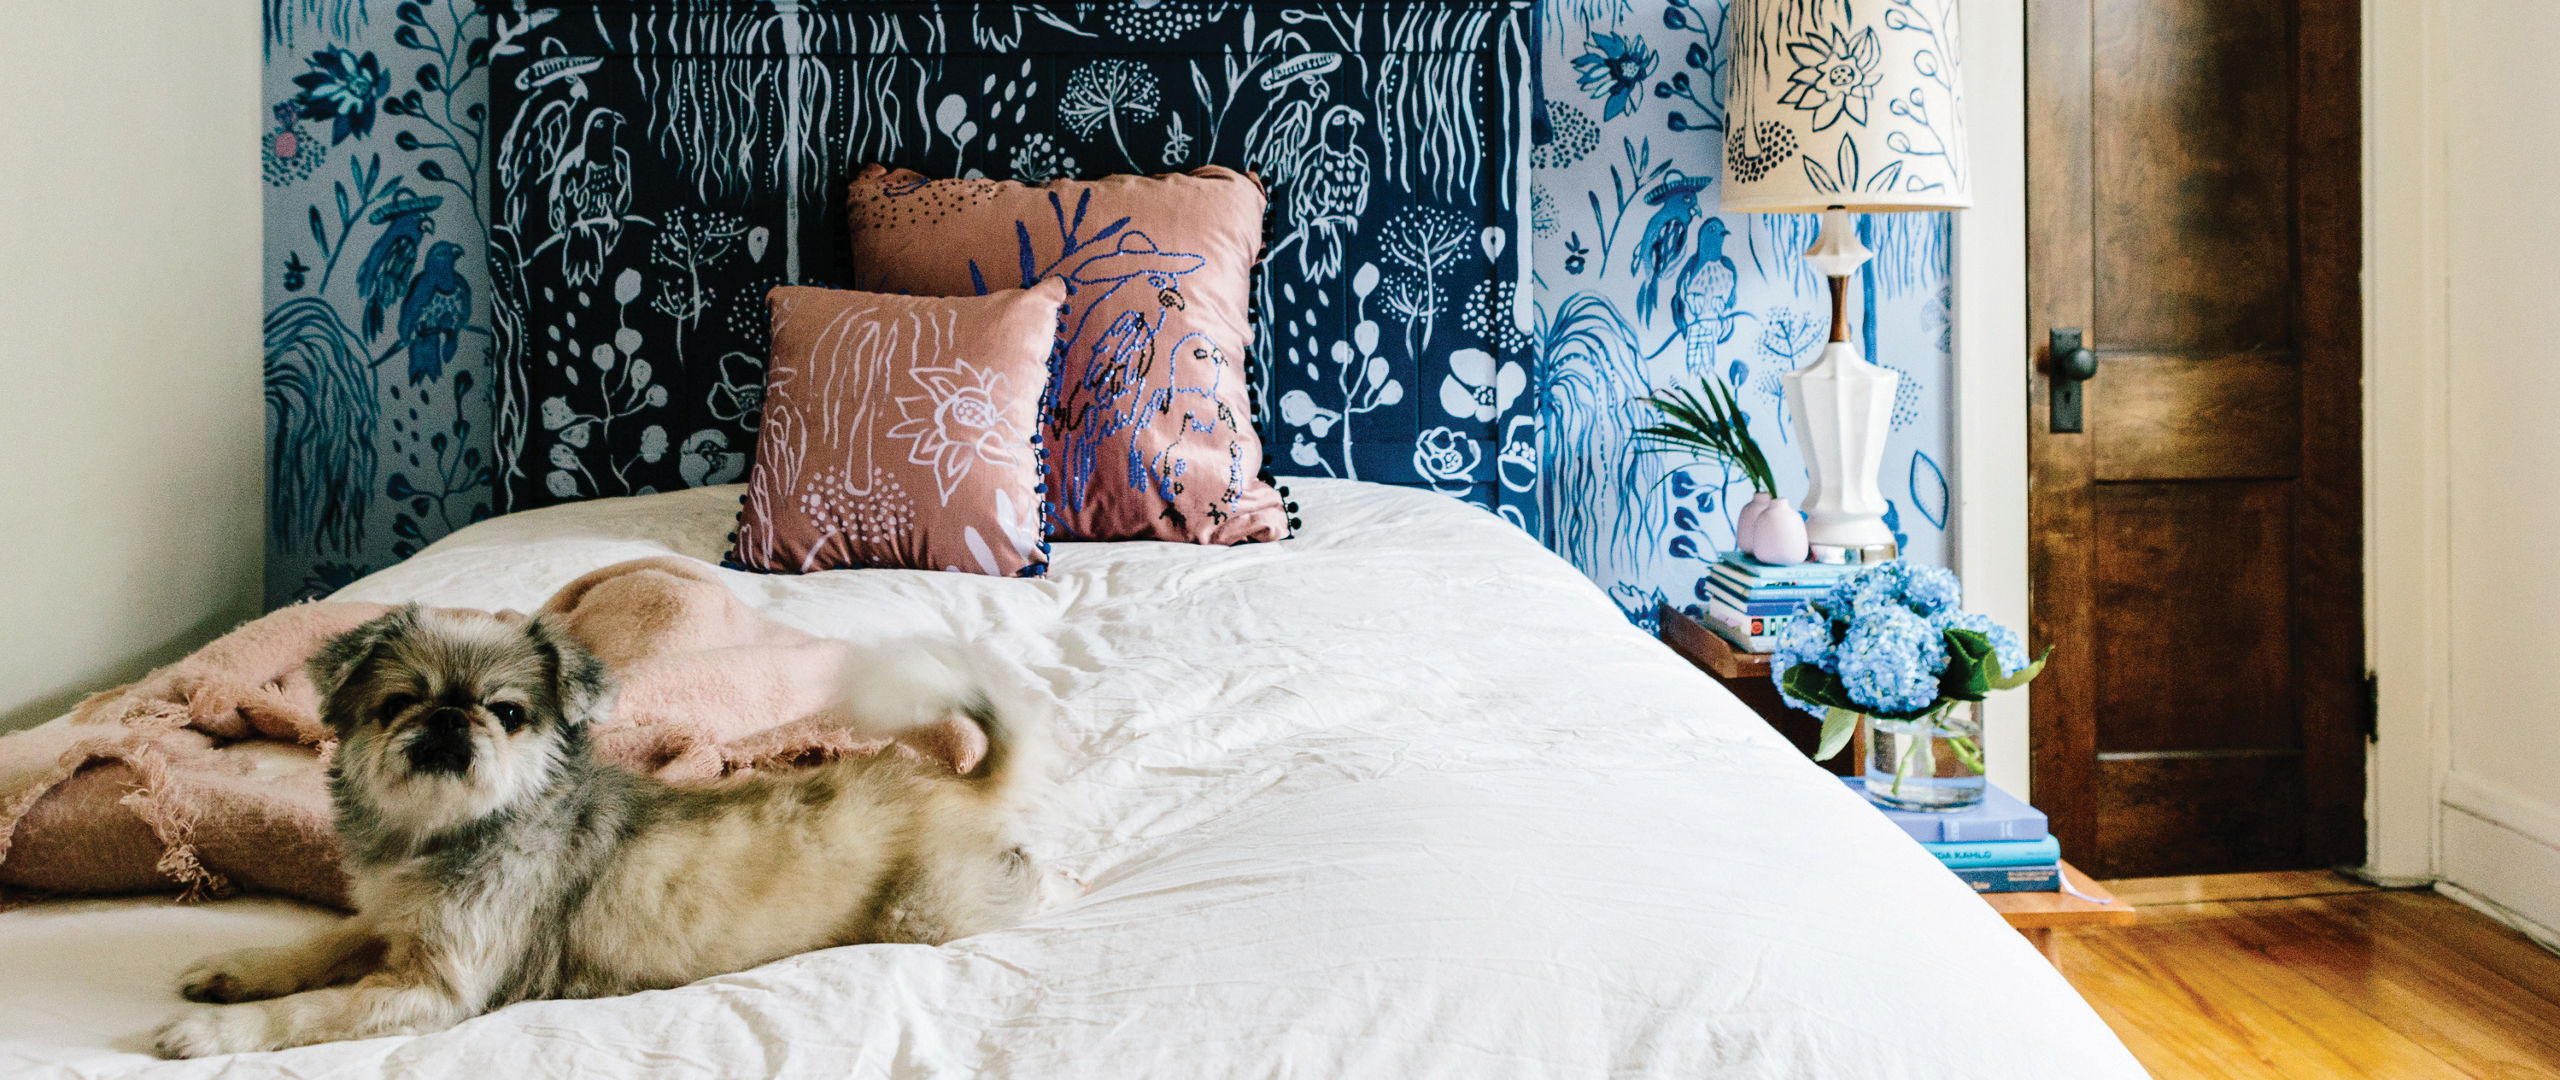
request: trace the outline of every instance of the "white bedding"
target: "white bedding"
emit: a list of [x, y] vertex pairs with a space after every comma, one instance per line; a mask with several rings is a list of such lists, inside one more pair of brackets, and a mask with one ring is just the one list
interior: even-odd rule
[[[782, 621], [859, 641], [930, 632], [981, 641], [1056, 700], [1077, 753], [1036, 847], [1092, 884], [1090, 895], [1027, 925], [939, 947], [865, 946], [817, 952], [673, 990], [600, 1001], [523, 1003], [441, 1033], [195, 1062], [157, 1063], [139, 1054], [141, 1033], [179, 1003], [169, 980], [201, 952], [289, 938], [327, 916], [273, 900], [180, 907], [152, 900], [55, 904], [0, 915], [0, 1075], [589, 1076], [1995, 1077], [2142, 1076], [2124, 1047], [2029, 945], [1916, 846], [1777, 737], [1728, 693], [1626, 622], [1589, 581], [1500, 519], [1434, 494], [1344, 482], [1294, 481], [1307, 528], [1292, 542], [1222, 549], [1156, 544], [1060, 545], [1046, 581], [887, 571], [727, 578], [738, 594]], [[562, 506], [481, 523], [343, 591], [341, 598], [528, 609], [577, 574], [627, 558], [671, 552], [717, 560], [737, 504], [734, 487]]]

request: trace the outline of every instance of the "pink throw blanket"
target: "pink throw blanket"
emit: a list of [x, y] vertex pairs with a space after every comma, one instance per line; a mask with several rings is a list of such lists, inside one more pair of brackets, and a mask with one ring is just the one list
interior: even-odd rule
[[[282, 609], [242, 626], [141, 681], [85, 699], [68, 720], [0, 738], [0, 889], [63, 896], [178, 890], [183, 900], [225, 895], [242, 886], [343, 907], [346, 899], [324, 770], [333, 742], [303, 662], [330, 638], [390, 610], [383, 605], [325, 601]], [[780, 625], [744, 606], [700, 561], [660, 556], [596, 570], [559, 590], [541, 609], [610, 666], [620, 687], [613, 717], [590, 730], [599, 757], [678, 783], [882, 750], [891, 744], [855, 735], [834, 714], [855, 646]], [[968, 770], [985, 749], [975, 726], [956, 722], [901, 735], [899, 748]]]

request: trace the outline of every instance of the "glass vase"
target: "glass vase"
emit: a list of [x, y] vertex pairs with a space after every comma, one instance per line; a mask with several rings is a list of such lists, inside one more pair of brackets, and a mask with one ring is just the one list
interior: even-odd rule
[[1979, 703], [1956, 703], [1950, 708], [1907, 721], [1864, 716], [1868, 749], [1864, 772], [1865, 790], [1872, 801], [1898, 809], [1921, 811], [1954, 811], [1972, 807], [1982, 801], [1987, 787], [1981, 741], [1982, 720]]

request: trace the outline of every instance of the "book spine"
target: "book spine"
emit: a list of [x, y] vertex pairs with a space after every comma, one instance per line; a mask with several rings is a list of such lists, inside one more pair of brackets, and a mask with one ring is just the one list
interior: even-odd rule
[[1803, 601], [1799, 599], [1783, 598], [1750, 597], [1710, 578], [1707, 599], [1724, 601], [1748, 614], [1768, 616], [1795, 614]]
[[1826, 595], [1830, 590], [1829, 586], [1813, 585], [1782, 585], [1752, 580], [1737, 574], [1722, 565], [1709, 571], [1708, 581], [1738, 595], [1760, 598], [1803, 600], [1817, 599]]
[[1924, 844], [1942, 863], [1952, 868], [2048, 866], [2058, 862], [2059, 846], [2055, 839], [2048, 836], [2039, 839], [2019, 841], [1957, 843], [1937, 842]]
[[1738, 648], [1748, 652], [1765, 653], [1776, 651], [1774, 637], [1766, 636], [1755, 637], [1710, 611], [1705, 618], [1698, 620], [1707, 628]]
[[[1720, 599], [1710, 599], [1705, 609], [1712, 622], [1721, 623], [1730, 631], [1749, 638], [1773, 640], [1777, 631], [1786, 625], [1790, 617], [1786, 615], [1755, 615], [1735, 609], [1732, 605]], [[1755, 646], [1754, 651], [1771, 651]]]
[[2036, 867], [1993, 867], [1950, 870], [1977, 892], [1983, 893], [2060, 891], [2060, 874], [2059, 865], [2050, 864]]
[[1828, 587], [1860, 571], [1863, 567], [1832, 568], [1818, 564], [1801, 564], [1786, 566], [1736, 562], [1728, 552], [1722, 564], [1733, 568], [1736, 573], [1760, 584]]
[[1941, 822], [1941, 841], [1953, 843], [1990, 843], [2040, 840], [2048, 836], [2048, 821], [2042, 813], [2030, 810], [2029, 816], [1992, 819], [1974, 819], [1952, 818]]

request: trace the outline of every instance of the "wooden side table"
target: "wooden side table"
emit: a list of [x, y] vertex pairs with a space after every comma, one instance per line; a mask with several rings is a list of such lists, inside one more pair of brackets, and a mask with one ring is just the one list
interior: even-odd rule
[[2060, 892], [1982, 893], [1982, 897], [2014, 928], [2018, 929], [2048, 960], [2058, 962], [2051, 931], [2058, 928], [2105, 925], [2131, 925], [2139, 919], [2136, 911], [2065, 861], [2060, 869], [2073, 888], [2096, 900], [2113, 902], [2101, 903]]
[[[1785, 704], [1772, 682], [1769, 654], [1744, 652], [1719, 634], [1665, 604], [1659, 610], [1660, 640], [1720, 682], [1809, 756], [1818, 747], [1819, 723], [1813, 717]], [[2092, 900], [2060, 892], [1984, 893], [1981, 897], [2052, 962], [2057, 959], [2051, 933], [2059, 927], [2134, 924], [2137, 912], [2065, 861], [2061, 870], [2072, 887]], [[1858, 775], [1866, 754], [1864, 745], [1853, 745], [1824, 765], [1840, 776]]]
[[[1809, 757], [1819, 745], [1820, 720], [1785, 703], [1771, 679], [1770, 654], [1743, 652], [1722, 636], [1666, 604], [1658, 607], [1658, 636], [1666, 645], [1712, 676]], [[1858, 763], [1863, 759], [1863, 746], [1853, 745], [1823, 765], [1837, 775], [1858, 775]]]

